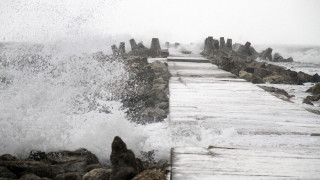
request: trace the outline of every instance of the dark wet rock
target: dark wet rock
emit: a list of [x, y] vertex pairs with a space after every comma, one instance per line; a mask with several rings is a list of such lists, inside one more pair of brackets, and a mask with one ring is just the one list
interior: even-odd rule
[[284, 58], [278, 53], [275, 53], [274, 55], [273, 62], [283, 62]]
[[102, 166], [101, 164], [91, 164], [86, 167], [86, 172], [88, 172], [94, 169], [98, 169], [103, 167]]
[[283, 83], [285, 79], [284, 78], [283, 76], [279, 75], [274, 75], [270, 76], [263, 78], [264, 81], [269, 83], [272, 84], [279, 84]]
[[294, 97], [294, 95], [291, 95], [286, 91], [282, 89], [273, 87], [265, 86], [257, 86], [259, 87], [279, 98], [286, 101], [290, 101], [291, 103], [290, 98]]
[[260, 58], [263, 60], [272, 61], [273, 60], [272, 57], [272, 53], [273, 49], [271, 48], [267, 48], [267, 49], [261, 52], [260, 54]]
[[252, 47], [251, 48], [251, 44], [250, 42], [246, 42], [246, 44], [244, 45], [239, 45], [239, 47], [238, 47], [236, 52], [242, 55], [247, 56], [247, 58], [251, 59], [252, 60], [256, 59], [258, 56], [258, 54], [256, 50]]
[[26, 174], [19, 178], [21, 180], [42, 180], [45, 178], [40, 178], [40, 177], [32, 173], [30, 174]]
[[290, 58], [284, 59], [284, 62], [294, 62], [294, 61], [292, 57], [288, 57]]
[[29, 155], [28, 159], [38, 161], [47, 159], [45, 152], [43, 152], [36, 150], [32, 150]]
[[[47, 154], [43, 152], [39, 151], [31, 151], [30, 155], [29, 155], [28, 159], [24, 160], [18, 160], [10, 158], [1, 158], [5, 160], [0, 160], [0, 166], [4, 166], [8, 169], [18, 177], [23, 176], [27, 174], [33, 174], [40, 177], [54, 178], [58, 175], [71, 173], [75, 173], [84, 174], [87, 170], [88, 165], [95, 164], [99, 164], [97, 157], [89, 151], [85, 149], [79, 149], [75, 151], [66, 151], [52, 152]], [[6, 155], [5, 157], [11, 157]]]
[[166, 178], [165, 173], [161, 170], [154, 169], [152, 170], [146, 170], [134, 177], [132, 180], [150, 180], [148, 179], [153, 180], [166, 180]]
[[83, 176], [83, 180], [109, 180], [112, 170], [111, 169], [107, 169], [99, 168], [98, 169], [94, 169], [87, 173]]
[[255, 84], [262, 84], [266, 82], [261, 78], [257, 76], [254, 75], [252, 78], [252, 83]]
[[320, 101], [320, 94], [318, 95], [307, 96], [303, 101], [303, 103], [309, 104], [310, 105], [314, 105], [315, 100], [316, 101]]
[[293, 58], [291, 57], [290, 57], [286, 59], [282, 57], [279, 53], [275, 53], [274, 55], [273, 62], [293, 62]]
[[248, 81], [252, 81], [252, 73], [249, 73], [246, 71], [241, 70], [239, 73], [239, 78], [240, 78], [244, 79]]
[[312, 82], [320, 82], [320, 75], [319, 77], [318, 73], [317, 73], [313, 75], [312, 78]]
[[301, 84], [301, 85], [306, 82], [312, 82], [312, 76], [303, 72], [299, 71], [297, 77], [297, 84]]
[[167, 63], [163, 63], [159, 61], [148, 63], [146, 58], [134, 57], [130, 57], [127, 62], [128, 71], [130, 72], [130, 77], [131, 77], [125, 92], [122, 98], [123, 106], [128, 109], [127, 113], [130, 119], [135, 122], [142, 124], [160, 121], [164, 120], [168, 113], [168, 108], [163, 108], [166, 106], [158, 107], [155, 106], [160, 103], [169, 101], [168, 95], [169, 93], [168, 86], [171, 75], [168, 69]]
[[54, 178], [52, 179], [55, 180], [82, 180], [83, 173], [77, 172], [67, 172], [69, 173], [65, 173], [59, 174]]
[[167, 110], [169, 107], [169, 102], [161, 102], [157, 104], [156, 103], [155, 107], [158, 108], [165, 110]]
[[264, 78], [273, 74], [273, 72], [265, 68], [256, 68], [255, 67], [254, 72], [253, 74], [258, 77], [263, 78]]
[[5, 167], [4, 166], [0, 166], [0, 178], [9, 178], [16, 179], [17, 177], [15, 174]]
[[63, 172], [63, 169], [57, 166], [52, 166], [52, 165], [37, 161], [31, 161], [19, 160], [17, 161], [0, 161], [0, 166], [4, 166], [12, 172], [19, 177], [20, 177], [26, 174], [33, 173], [40, 177], [46, 177], [53, 178], [57, 173], [62, 172]]
[[[201, 54], [205, 56], [210, 59], [211, 62], [217, 65], [222, 69], [230, 72], [234, 74], [239, 77], [243, 78], [256, 84], [264, 83], [285, 84], [298, 84], [300, 85], [307, 82], [319, 82], [320, 78], [318, 74], [312, 76], [303, 72], [295, 72], [280, 66], [263, 62], [256, 61], [255, 59], [258, 55], [262, 58], [268, 59], [272, 60], [272, 50], [273, 49], [269, 48], [259, 55], [251, 46], [252, 43], [248, 42], [244, 45], [236, 43], [232, 46], [233, 50], [219, 49], [215, 48], [211, 43], [215, 40], [211, 37], [207, 37], [205, 41], [205, 47]], [[276, 58], [281, 59], [279, 53]], [[292, 61], [284, 59], [283, 61], [287, 62], [288, 61]]]
[[18, 159], [14, 156], [10, 154], [4, 154], [0, 156], [0, 161], [14, 161]]
[[[86, 149], [82, 148], [74, 151], [67, 151], [51, 152], [47, 154], [47, 158], [51, 163], [52, 164], [62, 164], [68, 166], [71, 164], [80, 163], [75, 166], [82, 166], [82, 163], [86, 165], [85, 166], [93, 164], [99, 164], [99, 161], [97, 157], [92, 153]], [[81, 168], [83, 167], [80, 167], [81, 171], [85, 171], [86, 170]], [[70, 166], [70, 167], [74, 167], [72, 166]]]
[[130, 180], [135, 176], [144, 170], [143, 169], [142, 161], [136, 158], [135, 159], [135, 154], [129, 149], [127, 149], [127, 147], [120, 137], [116, 136], [113, 141], [112, 144], [112, 152], [110, 156], [110, 158], [112, 165], [112, 172], [110, 178], [110, 180]]
[[313, 87], [312, 87], [307, 90], [307, 92], [309, 92], [315, 95], [320, 94], [320, 83], [315, 84]]

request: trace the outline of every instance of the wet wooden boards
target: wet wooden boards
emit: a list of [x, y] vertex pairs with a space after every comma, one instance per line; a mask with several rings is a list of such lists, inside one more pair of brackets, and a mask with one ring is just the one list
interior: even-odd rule
[[201, 58], [169, 57], [168, 61], [169, 69], [172, 74], [169, 85], [170, 97], [170, 112], [169, 121], [173, 138], [181, 136], [188, 138], [196, 138], [199, 142], [193, 147], [173, 147], [172, 152], [172, 180], [235, 179], [287, 179], [298, 178], [303, 179], [320, 178], [320, 137], [310, 135], [320, 132], [320, 116], [309, 112], [298, 104], [286, 102], [275, 97], [255, 85], [238, 78], [228, 72], [218, 69], [214, 64], [196, 61]]

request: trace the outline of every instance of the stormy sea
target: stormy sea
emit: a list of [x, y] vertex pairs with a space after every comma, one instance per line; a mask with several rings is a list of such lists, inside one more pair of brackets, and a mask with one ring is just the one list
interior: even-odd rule
[[[10, 153], [22, 158], [28, 156], [30, 151], [35, 149], [47, 152], [65, 149], [73, 150], [81, 147], [85, 147], [97, 155], [101, 161], [107, 160], [111, 152], [111, 143], [115, 135], [122, 137], [128, 145], [137, 155], [142, 151], [156, 150], [156, 159], [169, 159], [169, 152], [171, 147], [182, 145], [205, 145], [213, 141], [213, 136], [205, 128], [201, 133], [201, 140], [182, 136], [176, 139], [172, 137], [168, 121], [141, 125], [132, 122], [126, 117], [125, 110], [122, 106], [120, 96], [125, 86], [124, 82], [129, 78], [128, 73], [121, 62], [111, 58], [103, 61], [99, 60], [99, 54], [111, 54], [110, 46], [98, 44], [90, 48], [78, 43], [65, 43], [45, 44], [11, 43], [1, 43], [0, 48], [0, 149], [1, 154]], [[275, 50], [285, 56], [292, 56], [295, 62], [283, 63], [274, 63], [287, 68], [312, 74], [320, 73], [320, 47], [307, 47], [273, 46]], [[295, 101], [302, 104], [302, 99], [306, 94], [305, 90], [312, 86], [310, 82], [304, 86], [298, 85], [278, 85], [296, 95]], [[191, 49], [202, 49], [198, 45], [185, 45], [177, 49], [169, 49], [171, 53], [179, 54], [180, 50]], [[222, 140], [228, 143], [228, 138], [234, 138], [227, 134]], [[262, 50], [267, 46], [261, 46]]]

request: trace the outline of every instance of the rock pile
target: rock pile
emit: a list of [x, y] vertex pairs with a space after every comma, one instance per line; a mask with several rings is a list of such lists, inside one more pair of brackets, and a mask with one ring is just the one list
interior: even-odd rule
[[283, 101], [293, 102], [289, 99], [295, 96], [293, 95], [288, 94], [288, 92], [282, 89], [276, 88], [275, 87], [261, 86], [259, 84], [258, 88], [259, 87], [265, 90], [265, 91], [269, 92], [273, 95], [280, 99], [285, 100]]
[[309, 104], [310, 105], [314, 105], [314, 103], [318, 102], [316, 103], [320, 104], [320, 83], [318, 83], [314, 85], [314, 86], [307, 90], [307, 92], [311, 93], [312, 95], [306, 97], [303, 101], [303, 103]]
[[152, 63], [147, 63], [147, 58], [143, 57], [129, 57], [125, 63], [127, 68], [130, 75], [130, 79], [127, 85], [126, 90], [122, 97], [123, 106], [128, 109], [127, 113], [130, 118], [135, 122], [142, 124], [153, 122], [156, 122], [164, 120], [169, 112], [169, 99], [168, 97], [169, 93], [168, 86], [171, 75], [168, 69], [167, 63], [163, 63], [159, 61], [156, 61]]
[[[219, 41], [215, 40], [211, 37], [207, 37], [205, 41], [205, 45], [204, 50], [201, 54], [211, 59], [212, 63], [216, 64], [221, 67], [221, 68], [234, 74], [241, 78], [243, 78], [254, 83], [261, 83], [284, 84], [301, 84], [307, 82], [320, 82], [320, 76], [316, 74], [312, 76], [303, 72], [296, 72], [286, 68], [264, 62], [259, 62], [255, 60], [258, 56], [268, 59], [272, 59], [272, 49], [270, 48], [265, 51], [262, 55], [258, 53], [251, 47], [251, 43], [249, 41], [244, 45], [238, 44], [234, 44], [232, 49], [223, 49], [218, 47], [217, 45]], [[276, 56], [277, 59], [282, 58]], [[228, 41], [227, 44], [228, 47]]]
[[293, 58], [291, 57], [290, 57], [286, 59], [282, 57], [279, 53], [275, 53], [272, 59], [272, 53], [273, 49], [271, 48], [267, 48], [266, 50], [262, 51], [259, 55], [259, 57], [263, 60], [274, 62], [293, 62]]
[[166, 167], [159, 168], [156, 166], [151, 167], [149, 162], [142, 162], [141, 159], [135, 157], [135, 154], [129, 149], [127, 149], [127, 147], [120, 137], [116, 136], [113, 141], [112, 144], [112, 152], [110, 156], [111, 161], [112, 165], [112, 174], [111, 172], [110, 180], [132, 180], [130, 179], [139, 180], [151, 179], [154, 180], [165, 180], [166, 178], [164, 170]]
[[127, 147], [120, 137], [116, 136], [113, 141], [112, 144], [112, 152], [110, 156], [110, 158], [112, 165], [112, 172], [110, 178], [110, 180], [130, 180], [138, 174], [142, 172], [144, 170], [142, 161], [140, 159], [136, 158], [134, 153], [129, 149], [127, 149]]
[[9, 154], [0, 155], [0, 179], [7, 180], [19, 179], [22, 180], [96, 180], [129, 180], [133, 179], [138, 180], [150, 179], [157, 180], [166, 180], [165, 169], [168, 166], [163, 166], [162, 160], [158, 163], [145, 161], [142, 161], [138, 158], [136, 158], [134, 153], [129, 149], [127, 147], [120, 137], [116, 136], [113, 141], [111, 146], [112, 148], [112, 152], [110, 156], [111, 164], [111, 168], [104, 168], [99, 162], [97, 157], [89, 151], [85, 149], [79, 149], [75, 151], [63, 151], [46, 153], [39, 151], [32, 151], [27, 159], [19, 159]]
[[46, 153], [38, 151], [31, 151], [29, 158], [21, 160], [9, 154], [5, 154], [0, 157], [0, 178], [17, 179], [49, 179], [60, 180], [69, 179], [73, 180], [82, 179], [82, 176], [94, 168], [100, 168], [102, 167], [98, 160], [96, 156], [89, 151], [85, 149], [79, 149], [75, 151], [63, 151]]

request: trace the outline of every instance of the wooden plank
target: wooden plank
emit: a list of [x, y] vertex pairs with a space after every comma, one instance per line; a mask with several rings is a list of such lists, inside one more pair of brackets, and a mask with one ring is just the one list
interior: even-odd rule
[[[205, 148], [206, 156], [199, 152], [195, 153], [188, 152], [180, 154], [173, 150], [173, 164], [172, 168], [173, 179], [243, 179], [306, 178], [320, 177], [318, 172], [320, 157], [320, 138], [311, 134], [320, 134], [320, 116], [306, 111], [303, 106], [295, 103], [290, 103], [277, 98], [253, 84], [237, 78], [229, 72], [224, 71], [209, 63], [177, 62], [168, 62], [170, 71], [172, 75], [169, 85], [170, 97], [170, 109], [169, 122], [173, 138], [189, 140], [196, 139], [198, 143], [192, 142], [197, 150], [202, 147], [215, 146], [236, 147], [237, 151], [215, 149], [214, 152]], [[264, 159], [259, 154], [265, 154], [269, 152], [273, 154], [271, 159]], [[222, 155], [212, 157], [210, 153]], [[313, 166], [306, 170], [304, 167]], [[203, 162], [207, 162], [204, 168]], [[239, 153], [239, 158], [235, 155]]]
[[211, 62], [207, 59], [202, 57], [167, 57], [167, 61], [170, 62], [187, 62], [202, 63], [209, 63]]
[[172, 160], [172, 169], [171, 176], [173, 180], [214, 179], [294, 179], [317, 179], [320, 175], [320, 152], [315, 149], [282, 149], [266, 148], [262, 149], [246, 148], [236, 148], [214, 147], [209, 148], [191, 147], [181, 147], [179, 148], [173, 148], [171, 152]]

